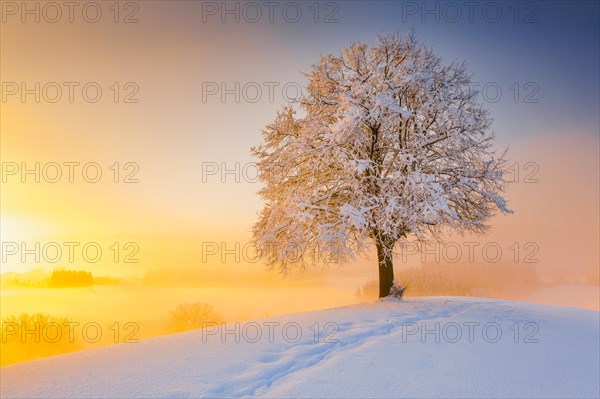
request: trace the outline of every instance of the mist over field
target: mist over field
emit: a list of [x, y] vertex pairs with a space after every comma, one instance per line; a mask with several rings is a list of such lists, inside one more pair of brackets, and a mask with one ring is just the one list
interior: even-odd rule
[[[75, 277], [57, 286], [56, 271], [76, 269], [72, 267], [63, 268], [37, 269], [25, 273], [7, 272], [2, 274], [2, 300], [0, 307], [5, 323], [15, 316], [42, 314], [78, 323], [72, 332], [73, 340], [61, 346], [51, 343], [32, 344], [33, 336], [23, 342], [11, 341], [6, 325], [4, 332], [2, 364], [18, 362], [53, 354], [132, 341], [181, 331], [173, 320], [173, 313], [179, 305], [206, 304], [214, 311], [199, 322], [231, 323], [371, 301], [377, 298], [377, 277], [367, 260], [347, 266], [321, 265], [302, 272], [296, 271], [285, 277], [276, 271], [240, 260], [240, 264], [186, 267], [184, 262], [172, 267], [148, 267], [148, 272], [140, 272], [140, 264], [125, 264], [111, 274], [101, 267], [91, 268], [92, 282]], [[429, 253], [430, 261], [422, 263], [421, 253], [407, 246], [404, 254], [407, 264], [402, 264], [397, 273], [398, 279], [407, 285], [406, 297], [452, 295], [510, 299], [599, 310], [598, 274], [591, 273], [543, 275], [544, 269], [533, 264], [514, 264], [507, 262], [464, 261], [453, 263], [435, 262], [434, 252]], [[456, 244], [445, 251], [438, 250], [438, 256], [456, 256]], [[61, 338], [67, 341], [71, 336], [65, 331]], [[90, 323], [95, 325], [89, 332], [84, 330]]]

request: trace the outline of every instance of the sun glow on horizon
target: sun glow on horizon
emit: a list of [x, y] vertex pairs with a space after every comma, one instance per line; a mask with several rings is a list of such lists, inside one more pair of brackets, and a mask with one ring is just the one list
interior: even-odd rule
[[3, 213], [1, 219], [0, 228], [0, 232], [3, 242], [25, 240], [31, 239], [36, 237], [60, 234], [64, 229], [49, 221], [39, 217], [14, 214], [7, 214]]

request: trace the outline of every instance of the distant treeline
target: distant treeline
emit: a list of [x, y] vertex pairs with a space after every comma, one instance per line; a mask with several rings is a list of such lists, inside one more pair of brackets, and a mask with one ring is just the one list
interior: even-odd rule
[[77, 287], [82, 287], [91, 286], [95, 283], [91, 272], [82, 271], [74, 270], [62, 270], [58, 269], [52, 271], [49, 282], [48, 286], [52, 288]]
[[83, 287], [89, 287], [95, 285], [119, 285], [123, 283], [122, 279], [106, 276], [98, 276], [94, 277], [91, 272], [79, 270], [54, 269], [51, 273], [46, 272], [40, 269], [37, 269], [32, 271], [24, 273], [6, 273], [2, 274], [2, 286], [7, 287], [30, 288], [60, 288]]
[[[395, 280], [405, 287], [407, 296], [441, 296], [445, 295], [460, 296], [470, 296], [506, 298], [527, 293], [543, 287], [546, 285], [539, 277], [534, 265], [526, 264], [443, 264], [433, 263], [403, 270], [395, 275]], [[356, 298], [363, 300], [368, 300], [376, 298], [378, 294], [378, 283], [375, 279], [356, 289]]]

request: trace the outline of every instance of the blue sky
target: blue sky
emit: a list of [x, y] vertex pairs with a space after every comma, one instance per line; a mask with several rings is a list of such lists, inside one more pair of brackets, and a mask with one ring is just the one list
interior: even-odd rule
[[[447, 60], [466, 60], [474, 80], [489, 88], [488, 105], [497, 120], [495, 128], [510, 137], [573, 128], [591, 134], [598, 134], [599, 84], [599, 37], [599, 3], [594, 1], [502, 2], [396, 2], [392, 1], [374, 2], [353, 1], [339, 3], [338, 23], [329, 25], [304, 23], [302, 29], [290, 29], [290, 24], [279, 24], [277, 34], [294, 46], [313, 48], [317, 46], [323, 51], [334, 51], [355, 40], [372, 40], [378, 32], [405, 32], [413, 27], [421, 40], [432, 47]], [[496, 103], [491, 102], [495, 97], [494, 83], [499, 83], [503, 97]], [[512, 100], [518, 87], [520, 91], [518, 101]], [[537, 99], [538, 103], [523, 103], [527, 100]], [[535, 84], [524, 87], [529, 81]]]

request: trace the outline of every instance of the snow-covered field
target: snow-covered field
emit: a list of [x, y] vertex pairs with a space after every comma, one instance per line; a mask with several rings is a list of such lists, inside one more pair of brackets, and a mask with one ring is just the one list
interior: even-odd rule
[[204, 330], [145, 340], [135, 344], [122, 344], [9, 366], [1, 368], [1, 394], [2, 398], [17, 397], [160, 397], [164, 398], [257, 396], [266, 397], [600, 397], [600, 313], [588, 310], [476, 298], [432, 297], [411, 299], [403, 302], [383, 301], [254, 321], [227, 327], [229, 332], [210, 326]]

